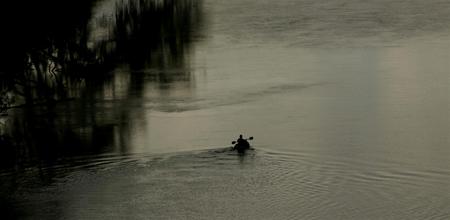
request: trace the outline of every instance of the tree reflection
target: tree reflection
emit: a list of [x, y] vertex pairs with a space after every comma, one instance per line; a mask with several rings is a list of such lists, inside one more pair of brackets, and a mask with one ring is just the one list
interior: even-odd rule
[[[111, 19], [106, 20], [107, 37], [97, 38], [94, 33], [97, 29], [90, 24], [97, 22], [92, 13], [96, 2], [100, 5], [101, 1], [56, 1], [52, 0], [38, 1], [21, 0], [8, 3], [0, 9], [3, 13], [0, 18], [7, 35], [1, 39], [0, 64], [0, 113], [9, 113], [1, 117], [3, 121], [0, 125], [1, 167], [17, 169], [35, 164], [48, 166], [76, 155], [96, 154], [111, 151], [114, 146], [126, 147], [129, 133], [127, 121], [129, 120], [130, 108], [123, 108], [122, 100], [132, 96], [141, 96], [145, 82], [150, 80], [162, 84], [179, 80], [188, 82], [191, 78], [188, 57], [195, 36], [200, 36], [202, 21], [201, 1], [193, 0], [144, 0], [116, 1]], [[111, 108], [97, 102], [105, 99], [109, 86], [115, 86], [118, 76], [129, 80], [119, 80], [122, 88], [126, 88], [121, 94], [121, 98], [116, 106]], [[116, 75], [116, 69], [128, 67], [125, 75]], [[7, 11], [18, 11], [20, 14], [12, 15]], [[101, 117], [98, 112], [104, 112]]]

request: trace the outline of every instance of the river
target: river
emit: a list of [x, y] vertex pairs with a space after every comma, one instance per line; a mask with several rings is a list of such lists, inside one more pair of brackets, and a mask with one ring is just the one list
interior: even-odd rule
[[[53, 127], [75, 130], [81, 141], [47, 150], [56, 152], [50, 163], [31, 163], [19, 171], [9, 168], [1, 172], [4, 214], [21, 219], [450, 219], [450, 147], [450, 2], [442, 0], [381, 0], [377, 1], [351, 0], [328, 1], [294, 0], [267, 1], [263, 0], [203, 0], [199, 6], [202, 20], [188, 45], [182, 50], [183, 57], [174, 61], [164, 60], [156, 68], [153, 61], [138, 65], [130, 61], [117, 64], [111, 71], [111, 78], [101, 88], [82, 98], [55, 105], [53, 113], [58, 122]], [[109, 37], [104, 28], [115, 19], [113, 14], [118, 3], [111, 1], [98, 1], [92, 10], [90, 46]], [[228, 149], [239, 134], [255, 137], [251, 144], [256, 149], [242, 156]]]

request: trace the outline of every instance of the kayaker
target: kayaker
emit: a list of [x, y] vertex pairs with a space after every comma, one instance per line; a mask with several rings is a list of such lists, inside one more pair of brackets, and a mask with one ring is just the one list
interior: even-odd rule
[[235, 145], [242, 147], [246, 149], [249, 149], [250, 147], [250, 146], [249, 142], [245, 139], [244, 139], [242, 134], [240, 134], [238, 139], [237, 140], [237, 144]]

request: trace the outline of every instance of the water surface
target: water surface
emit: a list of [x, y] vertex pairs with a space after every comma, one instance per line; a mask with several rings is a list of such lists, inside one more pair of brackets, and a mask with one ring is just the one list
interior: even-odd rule
[[[71, 137], [61, 135], [60, 140], [76, 140], [75, 144], [55, 144], [54, 156], [37, 157], [22, 169], [9, 168], [2, 172], [3, 192], [3, 200], [12, 216], [28, 219], [148, 219], [450, 219], [450, 187], [449, 139], [450, 135], [450, 63], [450, 2], [437, 0], [385, 1], [340, 0], [336, 1], [283, 0], [275, 2], [250, 0], [230, 1], [205, 0], [195, 7], [195, 21], [193, 26], [185, 29], [168, 28], [160, 36], [179, 36], [178, 41], [147, 44], [155, 52], [151, 56], [139, 50], [142, 40], [137, 36], [149, 36], [137, 29], [115, 44], [115, 52], [110, 56], [120, 58], [110, 70], [108, 81], [79, 99], [59, 104], [52, 109], [55, 119], [51, 126], [70, 130]], [[87, 24], [93, 29], [87, 38], [91, 48], [113, 41], [108, 33], [123, 22], [115, 13], [116, 1], [100, 1], [93, 7], [92, 18]], [[226, 149], [239, 133], [256, 137], [252, 143], [256, 150], [242, 157]]]

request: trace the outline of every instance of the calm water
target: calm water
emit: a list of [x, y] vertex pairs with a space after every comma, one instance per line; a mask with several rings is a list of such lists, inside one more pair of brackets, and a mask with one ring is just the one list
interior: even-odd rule
[[[90, 144], [80, 141], [78, 146], [61, 146], [51, 164], [39, 165], [32, 163], [19, 171], [5, 169], [1, 174], [4, 212], [8, 215], [26, 219], [450, 219], [450, 73], [450, 2], [442, 0], [377, 1], [347, 0], [330, 1], [294, 0], [267, 1], [263, 0], [205, 0], [200, 4], [202, 16], [201, 31], [194, 33], [188, 49], [183, 50], [183, 61], [162, 61], [162, 66], [122, 63], [111, 69], [112, 77], [101, 89], [82, 99], [59, 104], [55, 108], [56, 125], [75, 130], [82, 140], [91, 140]], [[115, 24], [115, 1], [100, 1], [94, 7], [89, 25], [93, 30], [88, 37], [90, 46], [109, 40], [108, 27]], [[226, 150], [239, 133], [256, 137], [252, 144], [257, 149], [242, 157]]]

